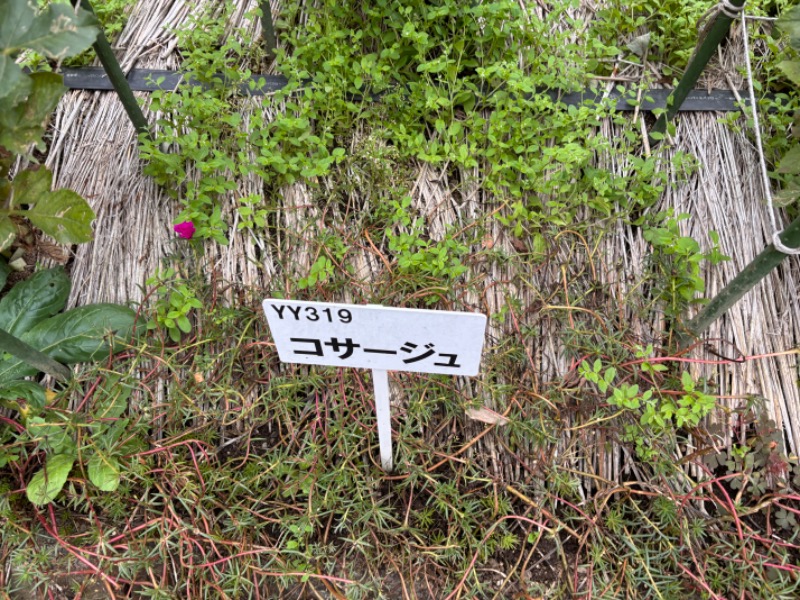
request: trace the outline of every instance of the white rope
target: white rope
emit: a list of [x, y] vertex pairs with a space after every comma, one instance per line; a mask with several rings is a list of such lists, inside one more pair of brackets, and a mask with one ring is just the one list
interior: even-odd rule
[[[753, 78], [749, 52], [749, 46], [745, 12], [740, 13], [742, 23], [745, 59], [750, 103], [752, 110], [756, 147], [758, 152], [762, 178], [772, 230], [772, 241], [775, 248], [785, 254], [800, 255], [800, 247], [792, 248], [785, 246], [779, 237], [782, 232], [778, 227], [775, 215], [768, 172], [763, 150], [758, 113], [753, 84]], [[722, 0], [721, 5], [729, 1]]]
[[735, 5], [729, 0], [720, 0], [718, 7], [720, 13], [732, 19], [738, 18], [739, 14], [743, 13], [744, 7], [744, 2], [740, 5]]

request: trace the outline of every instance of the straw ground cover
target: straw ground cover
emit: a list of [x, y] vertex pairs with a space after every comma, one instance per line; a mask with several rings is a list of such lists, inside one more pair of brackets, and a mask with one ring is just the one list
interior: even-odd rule
[[[167, 241], [135, 257], [154, 268], [135, 279], [141, 319], [151, 323], [150, 333], [96, 369], [86, 368], [53, 401], [43, 416], [80, 450], [62, 495], [45, 507], [27, 503], [23, 491], [47, 454], [48, 440], [31, 433], [14, 413], [3, 418], [2, 583], [9, 594], [175, 597], [473, 598], [538, 597], [672, 598], [683, 596], [774, 598], [797, 596], [797, 465], [759, 397], [721, 398], [714, 379], [689, 374], [701, 362], [732, 363], [727, 357], [676, 354], [669, 338], [728, 249], [686, 235], [687, 219], [662, 209], [661, 198], [707, 173], [707, 164], [674, 145], [644, 148], [639, 122], [601, 104], [569, 108], [539, 92], [607, 83], [620, 59], [647, 66], [618, 39], [589, 32], [648, 26], [648, 4], [635, 8], [646, 20], [635, 24], [611, 10], [600, 19], [575, 4], [524, 8], [517, 3], [387, 2], [282, 6], [277, 67], [291, 80], [286, 92], [257, 102], [231, 93], [239, 78], [264, 66], [245, 5], [199, 4], [173, 36], [184, 66], [202, 81], [222, 71], [230, 85], [157, 94], [149, 98], [157, 143], [144, 144], [132, 170], [147, 169], [130, 198], [155, 181], [163, 188], [163, 213], [195, 223], [196, 239]], [[279, 364], [257, 304], [264, 295], [487, 312], [491, 321], [481, 378], [465, 380], [402, 374], [392, 376], [397, 472], [380, 471], [368, 373]], [[73, 265], [73, 278], [96, 282], [80, 259], [113, 255], [126, 240], [111, 222], [125, 209], [98, 211], [97, 242]], [[113, 494], [91, 486], [86, 456], [109, 455], [120, 461], [122, 480]], [[652, 45], [668, 68], [681, 69], [687, 49], [653, 33]], [[113, 266], [117, 290], [87, 289], [82, 294], [119, 293], [131, 261]], [[176, 20], [190, 13], [179, 3], [148, 9]], [[164, 214], [155, 224], [137, 226], [137, 238], [170, 225]], [[145, 10], [139, 4], [128, 28], [148, 29], [136, 16]], [[691, 135], [685, 125], [671, 132], [677, 141]]]

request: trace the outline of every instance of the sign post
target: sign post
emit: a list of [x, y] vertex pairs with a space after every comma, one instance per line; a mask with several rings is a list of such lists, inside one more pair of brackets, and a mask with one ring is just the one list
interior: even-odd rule
[[359, 305], [274, 299], [266, 299], [263, 306], [281, 362], [372, 369], [381, 462], [385, 471], [393, 469], [388, 370], [470, 376], [478, 374], [486, 326], [486, 316], [478, 313], [395, 308], [372, 305]]

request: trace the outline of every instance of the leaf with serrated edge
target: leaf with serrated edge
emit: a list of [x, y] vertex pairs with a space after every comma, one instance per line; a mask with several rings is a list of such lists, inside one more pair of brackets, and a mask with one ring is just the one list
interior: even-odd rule
[[65, 244], [81, 243], [91, 241], [92, 237], [92, 231], [91, 224], [95, 217], [94, 213], [86, 201], [82, 197], [72, 190], [58, 190], [41, 196], [35, 206], [25, 213], [30, 221], [48, 235], [54, 238], [57, 242]]
[[53, 111], [65, 90], [62, 77], [58, 74], [41, 72], [29, 76], [32, 82], [32, 89], [27, 101], [19, 104], [8, 102], [8, 98], [0, 99], [0, 146], [16, 153], [24, 153], [32, 143], [43, 146], [41, 139], [44, 132], [44, 124]]
[[48, 457], [45, 467], [34, 475], [26, 489], [26, 495], [30, 502], [39, 506], [47, 504], [53, 500], [62, 489], [66, 482], [75, 460], [74, 455], [59, 454]]
[[37, 14], [34, 12], [32, 4], [29, 0], [4, 0], [0, 7], [0, 46], [8, 53], [13, 53], [26, 48], [31, 49], [50, 58], [59, 60], [77, 54], [86, 49], [94, 42], [98, 33], [97, 20], [91, 13], [82, 9], [76, 10], [68, 4], [51, 4]]
[[88, 464], [87, 469], [90, 481], [98, 488], [102, 491], [111, 492], [115, 491], [118, 487], [120, 483], [120, 468], [118, 460], [114, 457], [105, 455], [98, 452], [93, 455]]

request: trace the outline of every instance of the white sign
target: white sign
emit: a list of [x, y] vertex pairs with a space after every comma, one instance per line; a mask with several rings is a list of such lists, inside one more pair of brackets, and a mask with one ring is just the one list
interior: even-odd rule
[[478, 374], [486, 327], [486, 316], [482, 314], [431, 310], [408, 309], [370, 305], [360, 305], [269, 299], [262, 303], [280, 358], [282, 362], [385, 370], [472, 376]]

